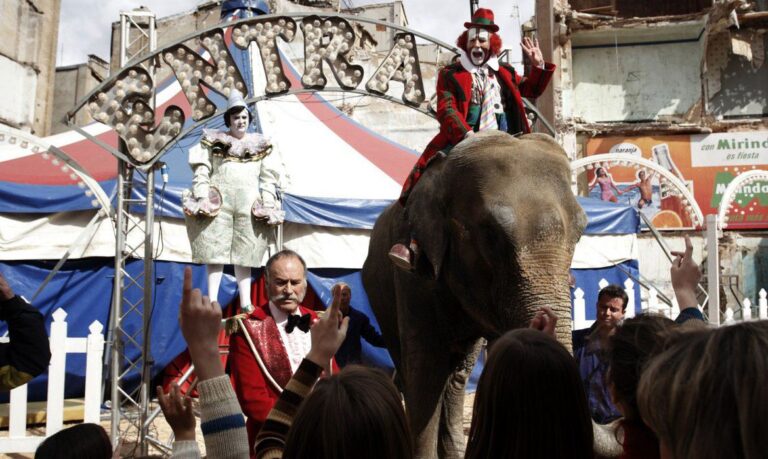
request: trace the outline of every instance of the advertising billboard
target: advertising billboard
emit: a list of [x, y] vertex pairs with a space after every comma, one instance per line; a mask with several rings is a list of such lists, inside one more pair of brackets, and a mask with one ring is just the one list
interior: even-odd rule
[[[611, 137], [589, 139], [586, 144], [586, 155], [609, 153], [622, 153], [634, 155], [653, 161], [682, 180], [693, 194], [704, 215], [717, 213], [723, 193], [734, 177], [743, 172], [754, 169], [768, 169], [768, 131], [725, 133], [673, 136]], [[631, 166], [616, 166], [589, 170], [590, 196], [635, 206], [648, 217], [654, 226], [661, 229], [691, 229], [693, 225], [680, 197], [661, 185], [656, 173]], [[768, 182], [756, 182], [743, 187], [736, 197], [729, 215], [728, 229], [768, 229]]]

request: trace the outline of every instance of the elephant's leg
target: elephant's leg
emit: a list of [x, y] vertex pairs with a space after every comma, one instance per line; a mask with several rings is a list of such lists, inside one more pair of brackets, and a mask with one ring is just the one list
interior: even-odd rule
[[443, 392], [452, 371], [449, 352], [444, 352], [435, 343], [431, 346], [421, 345], [415, 342], [409, 342], [407, 353], [404, 357], [406, 361], [405, 390], [406, 410], [414, 437], [415, 447], [415, 458], [432, 459], [438, 457], [437, 451], [438, 436], [442, 411]]
[[461, 346], [454, 355], [455, 365], [446, 385], [443, 397], [438, 439], [438, 458], [463, 458], [466, 447], [463, 425], [463, 416], [465, 387], [474, 367], [476, 361], [482, 349], [483, 339], [478, 339]]

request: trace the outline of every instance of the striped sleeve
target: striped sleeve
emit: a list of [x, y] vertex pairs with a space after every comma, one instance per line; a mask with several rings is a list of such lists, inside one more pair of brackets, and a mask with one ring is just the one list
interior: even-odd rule
[[203, 433], [208, 457], [217, 458], [243, 459], [249, 458], [248, 441], [243, 414], [228, 376], [222, 376], [199, 382], [201, 417], [201, 429]]
[[304, 359], [281, 394], [277, 402], [269, 414], [263, 426], [256, 439], [255, 450], [257, 459], [276, 459], [281, 458], [288, 432], [291, 426], [293, 418], [302, 402], [311, 391], [324, 369], [309, 360]]

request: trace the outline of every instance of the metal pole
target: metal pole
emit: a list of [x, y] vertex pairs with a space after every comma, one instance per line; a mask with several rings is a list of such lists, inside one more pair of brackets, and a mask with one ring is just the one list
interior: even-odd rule
[[479, 5], [479, 0], [470, 0], [470, 19], [474, 14]]
[[112, 333], [111, 354], [111, 431], [112, 443], [116, 446], [120, 440], [120, 427], [122, 404], [118, 383], [123, 365], [123, 355], [121, 334], [118, 329], [122, 315], [123, 283], [122, 269], [123, 255], [128, 222], [124, 210], [126, 203], [125, 189], [126, 183], [130, 181], [130, 172], [128, 164], [121, 160], [118, 160], [116, 219], [116, 230], [115, 273], [114, 280], [112, 309], [110, 313], [110, 325], [109, 329]]
[[142, 348], [142, 374], [140, 426], [141, 426], [140, 435], [141, 455], [148, 455], [148, 444], [146, 440], [149, 428], [146, 421], [149, 414], [149, 410], [153, 360], [150, 347], [151, 323], [153, 304], [154, 278], [154, 252], [153, 248], [154, 226], [154, 191], [155, 173], [154, 168], [147, 172], [146, 179], [145, 225], [144, 256], [144, 283]]
[[718, 217], [714, 214], [706, 215], [706, 237], [707, 251], [708, 255], [707, 260], [708, 292], [708, 314], [710, 324], [717, 326], [720, 324], [720, 278], [719, 255], [719, 246], [718, 241], [719, 237], [718, 224]]
[[127, 17], [125, 13], [121, 11], [120, 18], [120, 25], [121, 29], [120, 38], [120, 48], [119, 63], [121, 69], [128, 62], [127, 55], [127, 46], [126, 46], [128, 38]]

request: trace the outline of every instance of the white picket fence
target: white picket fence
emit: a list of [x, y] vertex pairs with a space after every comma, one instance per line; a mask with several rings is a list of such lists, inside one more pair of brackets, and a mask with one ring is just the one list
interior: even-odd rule
[[768, 319], [768, 293], [765, 289], [761, 289], [758, 294], [758, 303], [756, 311], [753, 310], [754, 306], [752, 302], [749, 298], [745, 298], [742, 303], [740, 308], [734, 310], [730, 305], [726, 307], [724, 324], [732, 324], [739, 321], [758, 320], [764, 320]]
[[[756, 319], [763, 320], [768, 319], [768, 292], [762, 288], [759, 293], [758, 305], [756, 311], [751, 300], [747, 297], [735, 310], [732, 306], [728, 306], [725, 312], [724, 324], [731, 324], [736, 322]], [[640, 308], [643, 313], [651, 313], [662, 314], [673, 320], [679, 315], [680, 311], [677, 301], [673, 296], [671, 307], [658, 301], [658, 292], [653, 288], [648, 291], [647, 300], [642, 303]], [[573, 329], [577, 330], [590, 327], [595, 321], [586, 319], [586, 303], [584, 298], [585, 294], [581, 288], [575, 288], [573, 302]], [[630, 278], [624, 282], [624, 288], [629, 298], [625, 317], [634, 317], [635, 311], [634, 288], [635, 284]], [[598, 291], [610, 284], [607, 280], [603, 279], [598, 283], [597, 290]]]
[[63, 425], [66, 361], [67, 353], [86, 353], [86, 365], [84, 422], [99, 423], [100, 415], [102, 371], [104, 347], [103, 325], [95, 320], [89, 327], [90, 335], [86, 338], [75, 338], [67, 336], [66, 312], [62, 309], [57, 309], [53, 314], [50, 337], [51, 358], [48, 375], [48, 382], [45, 436], [27, 436], [27, 385], [20, 386], [10, 391], [10, 415], [8, 437], [0, 437], [0, 453], [27, 453], [34, 452], [40, 443], [47, 437], [61, 430]]

